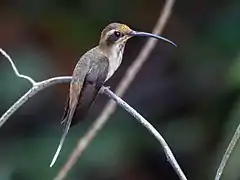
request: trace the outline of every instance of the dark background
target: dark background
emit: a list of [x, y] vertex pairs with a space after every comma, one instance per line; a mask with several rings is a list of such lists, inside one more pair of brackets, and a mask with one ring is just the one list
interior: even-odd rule
[[[123, 98], [149, 120], [166, 139], [187, 177], [192, 180], [209, 180], [214, 178], [215, 173], [225, 149], [239, 122], [240, 112], [239, 90], [240, 76], [240, 0], [201, 1], [177, 0], [171, 17], [162, 35], [169, 38], [178, 44], [178, 49], [160, 40], [146, 63]], [[80, 56], [98, 43], [101, 30], [108, 24], [115, 21], [125, 23], [134, 29], [144, 31], [151, 32], [153, 27], [164, 4], [163, 0], [124, 0], [120, 1], [108, 0], [95, 1], [91, 0], [51, 0], [1, 0], [0, 5], [0, 47], [10, 54], [22, 74], [28, 75], [38, 81], [61, 75], [71, 75], [73, 69]], [[85, 133], [108, 99], [105, 95], [100, 95], [86, 120], [71, 129], [58, 160], [53, 168], [48, 168], [59, 142], [62, 130], [60, 122], [68, 92], [68, 84], [54, 86], [43, 91], [30, 100], [15, 113], [0, 130], [0, 180], [39, 180], [52, 179], [63, 165], [79, 139]], [[143, 127], [124, 110], [119, 107], [106, 125], [82, 155], [66, 179], [73, 180], [155, 180], [159, 179], [174, 180], [178, 178], [166, 158], [160, 145], [147, 130]], [[30, 88], [30, 84], [26, 81], [15, 76], [8, 61], [0, 55], [0, 109], [1, 115], [19, 98]], [[128, 42], [124, 55], [122, 66], [107, 84], [114, 90], [125, 71], [135, 58], [146, 41], [146, 38], [133, 38]], [[236, 180], [240, 178], [240, 147], [237, 146], [225, 171], [222, 180]]]

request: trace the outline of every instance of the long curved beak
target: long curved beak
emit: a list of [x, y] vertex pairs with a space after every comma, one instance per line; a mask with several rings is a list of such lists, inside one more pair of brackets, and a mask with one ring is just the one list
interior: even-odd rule
[[142, 36], [151, 37], [161, 40], [163, 40], [177, 47], [177, 45], [173, 42], [168, 39], [161, 36], [156, 35], [154, 34], [143, 32], [131, 31], [131, 32], [127, 34], [130, 36]]

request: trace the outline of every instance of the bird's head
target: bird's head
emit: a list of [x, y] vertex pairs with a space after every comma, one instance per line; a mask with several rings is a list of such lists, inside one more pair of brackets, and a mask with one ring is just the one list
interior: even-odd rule
[[152, 37], [161, 40], [163, 40], [175, 46], [176, 46], [176, 44], [169, 40], [165, 38], [154, 34], [143, 32], [141, 32], [135, 31], [128, 27], [127, 25], [118, 23], [112, 23], [105, 27], [101, 33], [100, 44], [99, 42], [100, 47], [107, 48], [107, 49], [117, 47], [124, 47], [125, 44], [129, 38], [137, 36], [141, 36]]

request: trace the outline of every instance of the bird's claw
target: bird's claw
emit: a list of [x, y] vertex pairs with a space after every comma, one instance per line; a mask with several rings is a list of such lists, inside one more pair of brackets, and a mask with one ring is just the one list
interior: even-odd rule
[[110, 86], [105, 86], [107, 87], [103, 87], [106, 89], [110, 89]]
[[103, 86], [100, 91], [102, 93], [104, 93], [104, 90], [109, 89], [110, 89], [110, 86]]

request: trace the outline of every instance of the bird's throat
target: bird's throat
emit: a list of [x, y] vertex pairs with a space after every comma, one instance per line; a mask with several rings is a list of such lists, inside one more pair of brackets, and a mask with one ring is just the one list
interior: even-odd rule
[[106, 80], [106, 81], [113, 75], [120, 65], [122, 61], [123, 54], [125, 46], [125, 44], [116, 44], [118, 45], [113, 45], [112, 47], [108, 49], [109, 51], [107, 52], [107, 56], [109, 60], [109, 69], [108, 74]]

